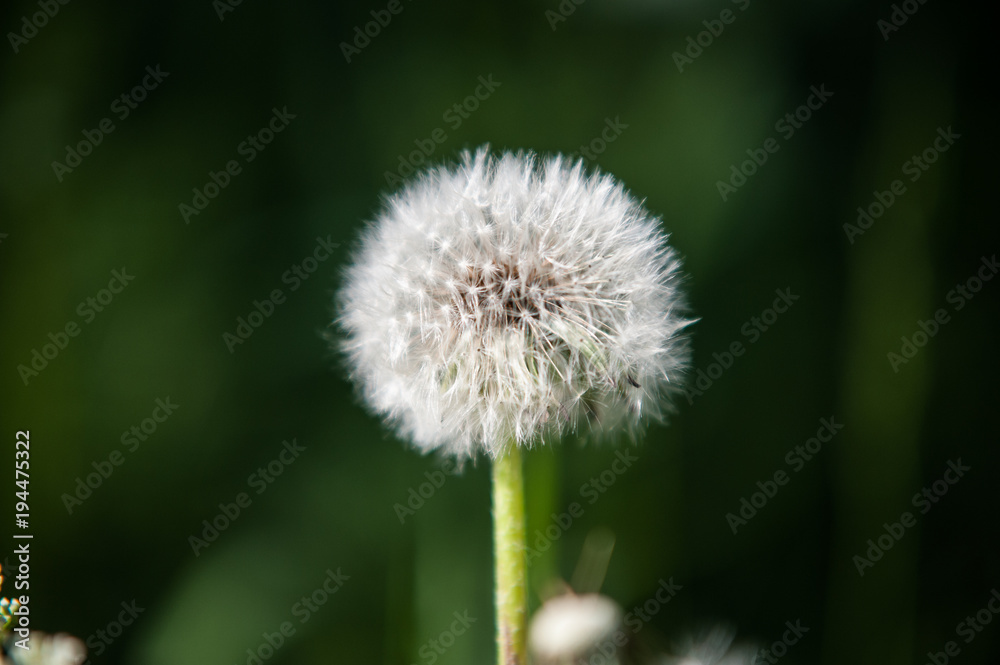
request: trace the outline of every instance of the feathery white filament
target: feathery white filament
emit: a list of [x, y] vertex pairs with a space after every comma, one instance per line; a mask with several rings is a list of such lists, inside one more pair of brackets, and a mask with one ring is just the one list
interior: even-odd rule
[[366, 401], [422, 450], [443, 449], [461, 460], [482, 451], [495, 458], [510, 441], [526, 446], [586, 425], [589, 432], [636, 424], [644, 413], [658, 414], [665, 394], [675, 387], [689, 357], [682, 329], [689, 324], [677, 286], [679, 262], [655, 219], [609, 175], [584, 173], [582, 162], [571, 163], [559, 156], [542, 161], [523, 153], [494, 157], [483, 147], [454, 168], [439, 167], [428, 172], [388, 200], [387, 207], [366, 232], [340, 295], [340, 323], [346, 335], [341, 345]]

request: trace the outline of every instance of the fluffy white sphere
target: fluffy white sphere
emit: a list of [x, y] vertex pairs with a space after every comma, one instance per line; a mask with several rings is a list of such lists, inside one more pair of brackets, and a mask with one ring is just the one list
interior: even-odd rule
[[466, 152], [459, 167], [435, 167], [389, 198], [385, 209], [367, 229], [339, 296], [339, 321], [345, 334], [340, 346], [367, 403], [423, 451], [442, 449], [461, 460], [483, 451], [495, 459], [509, 444], [526, 445], [573, 430], [606, 431], [637, 425], [644, 414], [659, 415], [668, 392], [677, 387], [690, 353], [682, 330], [689, 324], [678, 287], [680, 263], [656, 219], [610, 175], [585, 173], [582, 162], [556, 156], [543, 161], [524, 153], [492, 156], [485, 146], [472, 155]]
[[[533, 617], [530, 630], [530, 643], [532, 652], [541, 663], [574, 663], [593, 652], [599, 647], [614, 647], [612, 637], [620, 628], [622, 620], [622, 611], [617, 604], [608, 597], [597, 594], [579, 595], [568, 593], [547, 600]], [[618, 659], [608, 660], [606, 656], [602, 662], [617, 663]]]

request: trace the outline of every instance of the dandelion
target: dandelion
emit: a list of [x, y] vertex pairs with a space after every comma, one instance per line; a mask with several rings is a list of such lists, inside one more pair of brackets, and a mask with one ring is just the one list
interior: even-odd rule
[[339, 322], [345, 334], [341, 346], [364, 400], [420, 451], [442, 451], [461, 463], [482, 453], [493, 461], [498, 616], [501, 663], [524, 663], [524, 532], [520, 450], [571, 433], [600, 436], [625, 430], [634, 434], [645, 417], [661, 417], [690, 356], [683, 330], [689, 324], [679, 287], [679, 261], [657, 219], [609, 175], [585, 173], [583, 164], [558, 156], [542, 160], [529, 153], [492, 155], [486, 147], [464, 155], [460, 166], [431, 169], [388, 200], [384, 210], [366, 231], [339, 297]]

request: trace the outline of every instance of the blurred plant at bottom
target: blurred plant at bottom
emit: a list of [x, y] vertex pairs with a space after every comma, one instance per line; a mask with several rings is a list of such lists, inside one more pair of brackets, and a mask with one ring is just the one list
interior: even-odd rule
[[599, 593], [613, 551], [614, 537], [609, 531], [596, 530], [587, 535], [571, 584], [558, 579], [550, 585], [547, 598], [532, 617], [529, 632], [529, 648], [535, 664], [546, 665], [753, 665], [757, 650], [749, 645], [734, 645], [735, 631], [727, 626], [714, 626], [697, 639], [688, 636], [672, 653], [661, 653], [635, 638], [633, 632], [623, 623], [625, 615], [621, 606], [612, 599]]
[[14, 645], [13, 636], [5, 636], [4, 644], [0, 653], [0, 665], [80, 665], [86, 659], [86, 650], [82, 641], [75, 637], [64, 633], [52, 634], [47, 634], [40, 631], [31, 631], [28, 638], [29, 648], [25, 649]]
[[[13, 629], [19, 618], [27, 616], [18, 600], [4, 597], [0, 599], [0, 665], [80, 665], [86, 659], [86, 650], [82, 641], [70, 635], [62, 633], [52, 635], [37, 631], [31, 631], [24, 635], [15, 635]], [[3, 575], [0, 573], [0, 589], [3, 583]]]

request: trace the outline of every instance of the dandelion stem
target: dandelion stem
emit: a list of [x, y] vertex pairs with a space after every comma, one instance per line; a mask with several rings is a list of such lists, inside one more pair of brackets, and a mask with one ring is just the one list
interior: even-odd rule
[[526, 602], [525, 515], [524, 506], [524, 491], [521, 456], [518, 445], [511, 445], [508, 450], [494, 461], [492, 468], [495, 565], [495, 594], [497, 629], [498, 665], [526, 665], [525, 638]]

